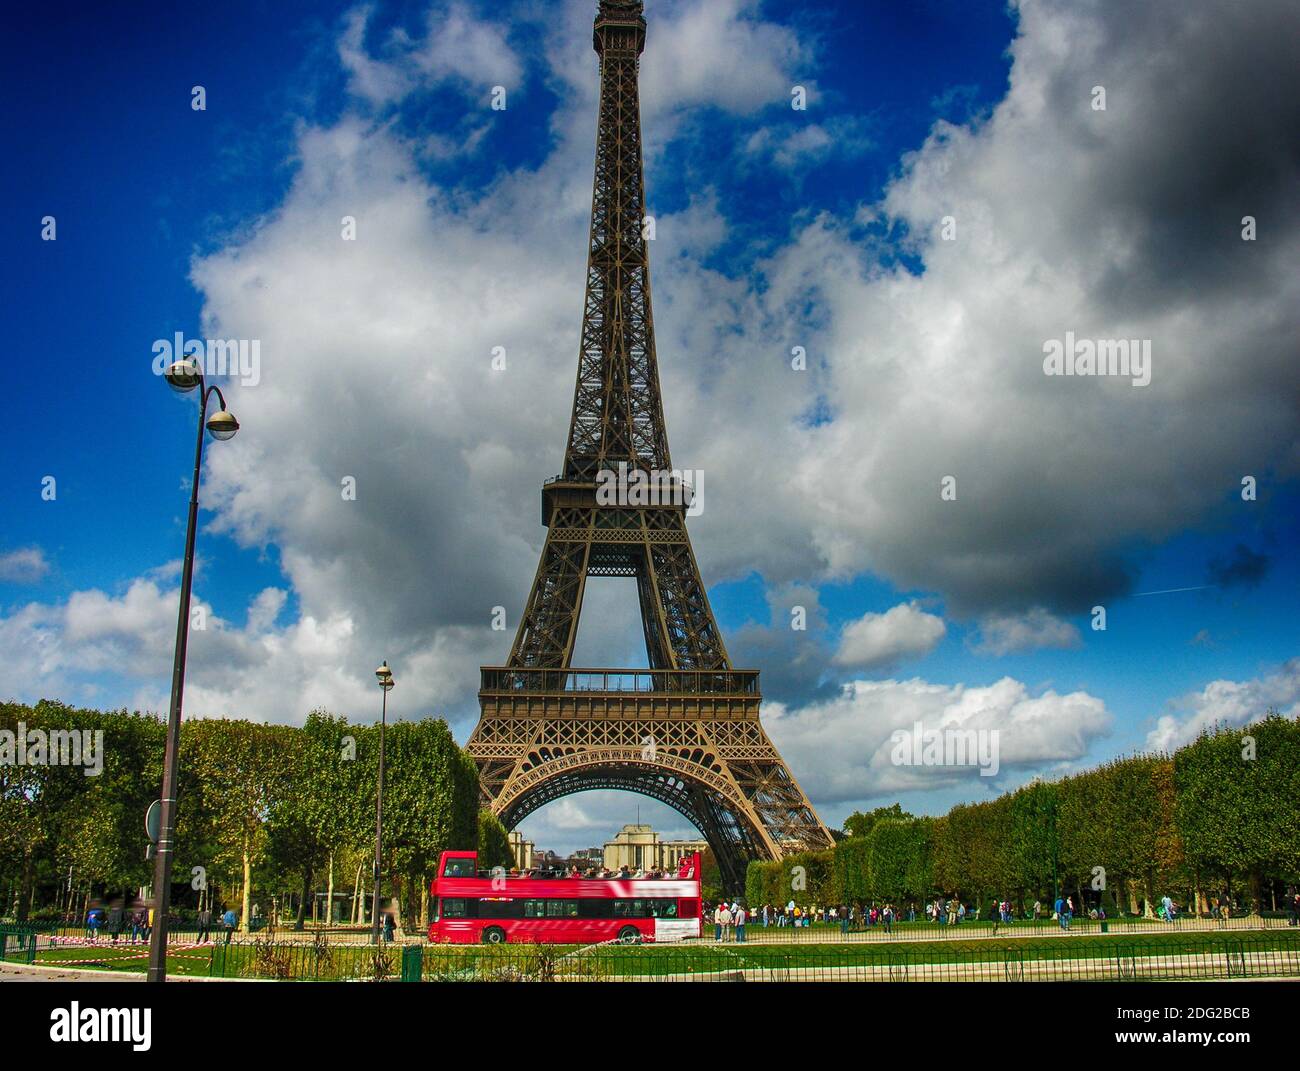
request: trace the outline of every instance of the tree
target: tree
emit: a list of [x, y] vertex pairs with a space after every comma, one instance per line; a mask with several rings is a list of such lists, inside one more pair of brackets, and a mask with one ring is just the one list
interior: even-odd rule
[[872, 811], [865, 813], [855, 811], [845, 819], [844, 829], [847, 836], [866, 836], [871, 830], [875, 823], [884, 820], [905, 820], [914, 818], [910, 813], [903, 811], [899, 802], [887, 807], [879, 807]]
[[284, 790], [268, 815], [268, 854], [278, 873], [299, 873], [302, 891], [295, 923], [297, 930], [302, 928], [316, 873], [328, 869], [329, 883], [326, 892], [326, 921], [333, 904], [333, 862], [337, 853], [366, 844], [372, 819], [365, 802], [362, 765], [356, 761], [356, 731], [343, 716], [338, 718], [318, 709], [309, 715], [288, 755], [292, 768]]
[[514, 864], [514, 856], [505, 827], [490, 809], [481, 809], [478, 816], [478, 828], [477, 851], [479, 867], [490, 869], [496, 867], [511, 868]]
[[1241, 729], [1207, 732], [1174, 755], [1175, 818], [1187, 858], [1197, 872], [1221, 878], [1229, 892], [1233, 878], [1245, 878], [1253, 906], [1260, 904], [1266, 874], [1293, 882], [1300, 874], [1300, 723], [1270, 710], [1263, 719]]
[[241, 890], [241, 932], [248, 932], [252, 914], [254, 870], [263, 861], [268, 847], [267, 819], [287, 789], [292, 763], [290, 756], [294, 730], [239, 720], [202, 719], [190, 722], [182, 731], [182, 764], [201, 787], [214, 855], [212, 863], [230, 881], [237, 873]]
[[[419, 890], [419, 918], [422, 929], [427, 925], [428, 885], [441, 852], [454, 849], [474, 850], [478, 839], [479, 786], [475, 765], [456, 744], [445, 721], [441, 719], [428, 719], [417, 722], [397, 722], [387, 730], [384, 836], [386, 872], [409, 891]], [[407, 896], [406, 919], [415, 920], [413, 897]], [[377, 732], [365, 742], [369, 748], [378, 749]]]
[[1054, 892], [1057, 862], [1056, 825], [1057, 785], [1035, 780], [1012, 794], [1007, 860], [1010, 873], [1010, 885], [1014, 888], [1022, 911], [1027, 892], [1037, 899]]

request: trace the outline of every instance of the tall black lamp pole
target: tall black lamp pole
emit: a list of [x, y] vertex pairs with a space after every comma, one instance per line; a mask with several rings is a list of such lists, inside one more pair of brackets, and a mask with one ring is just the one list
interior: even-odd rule
[[[218, 387], [206, 385], [201, 369], [193, 360], [181, 359], [171, 365], [164, 375], [170, 386], [181, 394], [200, 389], [200, 406], [175, 645], [172, 684], [166, 737], [158, 839], [156, 847], [154, 875], [154, 923], [151, 933], [147, 980], [153, 982], [165, 982], [172, 856], [174, 848], [174, 837], [179, 739], [186, 659], [198, 500], [204, 428], [217, 440], [229, 440], [239, 430], [239, 423], [227, 409], [224, 396]], [[220, 410], [207, 417], [208, 400], [214, 392], [218, 397]]]
[[382, 843], [382, 828], [385, 761], [386, 698], [388, 691], [392, 689], [395, 681], [386, 661], [374, 672], [382, 691], [381, 726], [378, 771], [378, 784], [376, 814], [376, 829], [373, 880], [372, 943], [378, 945], [380, 933], [380, 886]]

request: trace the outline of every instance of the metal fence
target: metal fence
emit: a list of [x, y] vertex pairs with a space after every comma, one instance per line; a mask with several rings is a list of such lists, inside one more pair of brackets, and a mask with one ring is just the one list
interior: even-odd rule
[[37, 933], [30, 927], [0, 926], [0, 962], [12, 962], [31, 963], [35, 961], [38, 937]]
[[[689, 942], [677, 945], [433, 945], [414, 943], [377, 946], [334, 942], [321, 936], [312, 941], [285, 941], [273, 936], [198, 943], [169, 941], [169, 974], [212, 978], [341, 981], [893, 981], [1024, 981], [1169, 980], [1300, 977], [1300, 932], [1284, 929], [1246, 933], [1087, 937], [1072, 939], [930, 943], [736, 943]], [[143, 971], [147, 965], [148, 945], [81, 940], [0, 926], [0, 959], [73, 968]]]
[[[1297, 930], [1284, 915], [1238, 915], [1225, 920], [1215, 917], [1180, 916], [1171, 922], [1160, 919], [1126, 915], [1102, 920], [1075, 915], [1070, 921], [1068, 933], [1062, 930], [1057, 920], [1046, 918], [1035, 920], [1017, 918], [1009, 923], [999, 922], [995, 925], [987, 919], [968, 919], [956, 925], [927, 921], [895, 921], [888, 928], [882, 922], [868, 927], [857, 919], [851, 927], [835, 921], [812, 923], [806, 926], [762, 925], [761, 918], [751, 911], [745, 930], [747, 943], [821, 944], [849, 942], [892, 943], [914, 941], [965, 941], [996, 938], [1042, 940], [1071, 939], [1076, 935], [1120, 934], [1138, 939], [1175, 933], [1226, 933]], [[714, 926], [706, 920], [704, 926], [705, 939], [713, 938]]]
[[544, 946], [449, 947], [428, 945], [420, 949], [423, 979], [437, 981], [1023, 981], [1154, 980], [1300, 977], [1300, 941], [1259, 935], [1197, 941], [1182, 947], [1168, 941], [1113, 939], [1085, 944], [1051, 941], [955, 948], [859, 945], [693, 945], [669, 947], [619, 947], [605, 945], [566, 949]]
[[[221, 933], [200, 942], [194, 935], [168, 934], [168, 974], [175, 976], [293, 980], [391, 980], [405, 976], [406, 980], [420, 981], [417, 942], [374, 945], [322, 934], [295, 940], [273, 933], [262, 936], [229, 938]], [[117, 941], [102, 933], [91, 941], [85, 935], [5, 925], [0, 927], [0, 960], [87, 970], [146, 971], [150, 943], [121, 935]]]

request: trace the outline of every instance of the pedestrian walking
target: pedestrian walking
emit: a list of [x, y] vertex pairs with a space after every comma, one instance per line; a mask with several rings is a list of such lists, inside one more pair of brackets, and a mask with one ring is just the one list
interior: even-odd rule
[[121, 901], [115, 901], [108, 914], [108, 927], [113, 945], [117, 943], [125, 924], [125, 913]]

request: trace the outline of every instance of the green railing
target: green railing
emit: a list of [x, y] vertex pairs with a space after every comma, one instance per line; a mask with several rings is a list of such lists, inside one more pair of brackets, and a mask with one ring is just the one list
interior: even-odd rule
[[5, 924], [0, 926], [0, 962], [10, 962], [31, 963], [35, 961], [38, 936], [38, 928], [34, 926]]
[[739, 981], [1045, 981], [1218, 979], [1242, 977], [1300, 977], [1300, 941], [1279, 936], [1233, 937], [1182, 946], [1168, 941], [1108, 940], [1101, 946], [1072, 945], [1061, 941], [958, 949], [828, 945], [706, 945], [651, 947], [590, 946], [582, 949], [545, 946], [423, 947], [423, 979], [441, 981]]
[[[1010, 923], [997, 922], [996, 927], [987, 919], [968, 919], [957, 925], [935, 923], [920, 917], [910, 922], [895, 920], [888, 929], [883, 923], [867, 926], [858, 918], [848, 928], [835, 921], [816, 921], [807, 926], [762, 925], [761, 913], [751, 910], [747, 927], [748, 942], [813, 943], [866, 942], [888, 944], [910, 941], [935, 942], [999, 939], [1032, 940], [1063, 939], [1059, 922], [1046, 917], [1035, 920], [1019, 918]], [[1082, 935], [1118, 935], [1140, 940], [1150, 937], [1160, 939], [1176, 934], [1198, 933], [1228, 935], [1290, 930], [1300, 936], [1298, 929], [1290, 926], [1286, 915], [1236, 916], [1226, 921], [1182, 915], [1173, 922], [1133, 915], [1112, 916], [1103, 920], [1076, 915], [1071, 921], [1067, 940]], [[713, 926], [706, 921], [704, 929], [706, 938], [713, 935]]]
[[[246, 939], [197, 944], [171, 944], [168, 973], [217, 978], [257, 978], [283, 980], [438, 981], [1017, 981], [1166, 980], [1300, 977], [1300, 933], [1293, 929], [1248, 933], [1069, 937], [1045, 940], [873, 944], [735, 943], [692, 942], [676, 945], [433, 945], [413, 943], [376, 946], [318, 940]], [[144, 971], [147, 960], [146, 945], [72, 942], [42, 934], [0, 931], [0, 959], [68, 967]]]

